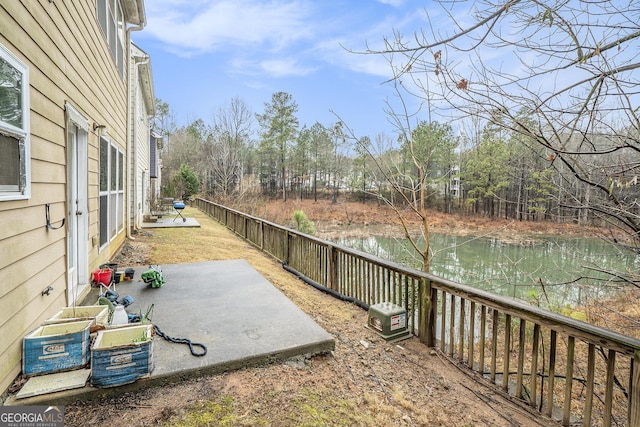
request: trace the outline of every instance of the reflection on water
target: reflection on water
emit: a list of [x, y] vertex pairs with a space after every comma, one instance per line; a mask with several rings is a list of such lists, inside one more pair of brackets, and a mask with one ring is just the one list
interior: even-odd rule
[[[498, 294], [523, 299], [537, 305], [556, 308], [569, 304], [581, 304], [596, 298], [601, 298], [625, 285], [619, 279], [605, 271], [625, 274], [638, 271], [640, 261], [634, 253], [616, 247], [600, 239], [549, 237], [529, 242], [525, 245], [505, 243], [495, 238], [478, 238], [440, 234], [431, 234], [431, 273], [450, 280], [482, 289]], [[336, 242], [410, 267], [421, 269], [421, 260], [406, 239], [370, 236], [363, 238], [338, 238]]]

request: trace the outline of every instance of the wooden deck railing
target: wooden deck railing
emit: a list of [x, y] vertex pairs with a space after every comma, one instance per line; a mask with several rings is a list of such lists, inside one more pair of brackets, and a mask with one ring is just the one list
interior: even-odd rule
[[410, 331], [428, 346], [438, 347], [453, 360], [473, 371], [505, 392], [565, 425], [603, 426], [620, 425], [640, 427], [640, 340], [607, 330], [512, 299], [496, 295], [399, 265], [337, 244], [319, 239], [202, 199], [197, 199], [197, 207], [278, 260], [285, 260], [289, 266], [310, 280], [368, 305], [390, 301], [406, 308]]

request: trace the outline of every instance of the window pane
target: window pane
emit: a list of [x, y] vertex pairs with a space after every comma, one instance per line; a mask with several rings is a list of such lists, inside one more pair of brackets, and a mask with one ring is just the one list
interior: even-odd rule
[[97, 18], [102, 30], [104, 35], [107, 36], [107, 0], [97, 0]]
[[117, 193], [109, 193], [109, 221], [110, 237], [115, 237], [117, 224], [116, 222], [117, 208]]
[[120, 75], [122, 78], [124, 75], [124, 54], [122, 45], [118, 42], [117, 49], [117, 56], [116, 60], [117, 62]]
[[124, 226], [124, 194], [125, 193], [121, 192], [118, 195], [118, 203], [117, 220], [117, 224], [118, 230], [121, 230]]
[[111, 149], [111, 156], [110, 158], [111, 162], [110, 185], [109, 189], [110, 191], [114, 191], [118, 188], [116, 187], [117, 183], [117, 153], [118, 153], [116, 148], [112, 146]]
[[124, 45], [123, 41], [124, 37], [124, 19], [122, 10], [118, 1], [116, 5], [117, 11], [117, 19], [116, 52], [116, 62], [118, 66], [119, 70], [121, 76], [124, 76]]
[[10, 64], [3, 58], [0, 57], [0, 120], [11, 125], [21, 128], [23, 127], [22, 108], [22, 73]]
[[109, 29], [108, 40], [111, 51], [112, 56], [115, 61], [116, 55], [116, 22], [113, 13], [111, 13], [109, 17]]
[[3, 153], [0, 157], [0, 189], [7, 191], [16, 191], [18, 190], [20, 174], [19, 143], [18, 139], [0, 134], [0, 153]]
[[108, 195], [101, 195], [99, 198], [99, 205], [100, 203], [99, 211], [100, 219], [99, 217], [100, 239], [100, 247], [108, 242]]
[[104, 139], [100, 139], [100, 191], [108, 191], [108, 160], [109, 146], [108, 141]]
[[124, 188], [124, 184], [123, 186], [124, 180], [124, 154], [119, 152], [118, 158], [119, 162], [118, 183], [118, 190], [123, 190]]

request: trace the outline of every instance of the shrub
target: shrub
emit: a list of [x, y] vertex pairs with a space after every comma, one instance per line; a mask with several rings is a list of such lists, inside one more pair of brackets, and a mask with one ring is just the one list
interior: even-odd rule
[[295, 223], [295, 228], [299, 231], [307, 234], [314, 235], [316, 231], [315, 227], [313, 222], [309, 220], [305, 213], [301, 210], [296, 210], [293, 215], [293, 219]]

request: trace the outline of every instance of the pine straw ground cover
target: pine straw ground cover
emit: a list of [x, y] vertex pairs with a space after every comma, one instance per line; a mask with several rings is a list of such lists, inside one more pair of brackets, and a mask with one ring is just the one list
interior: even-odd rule
[[475, 378], [465, 374], [438, 352], [427, 348], [414, 338], [391, 345], [364, 327], [368, 313], [353, 305], [340, 301], [308, 286], [281, 268], [280, 264], [193, 208], [186, 208], [184, 214], [196, 218], [201, 225], [199, 229], [157, 229], [142, 232], [125, 245], [117, 262], [122, 265], [170, 264], [211, 260], [244, 259], [335, 338], [336, 348], [331, 354], [290, 360], [284, 363], [209, 376], [96, 401], [77, 402], [66, 406], [66, 426], [195, 426], [529, 426], [557, 425], [504, 398], [501, 394], [485, 386]]

